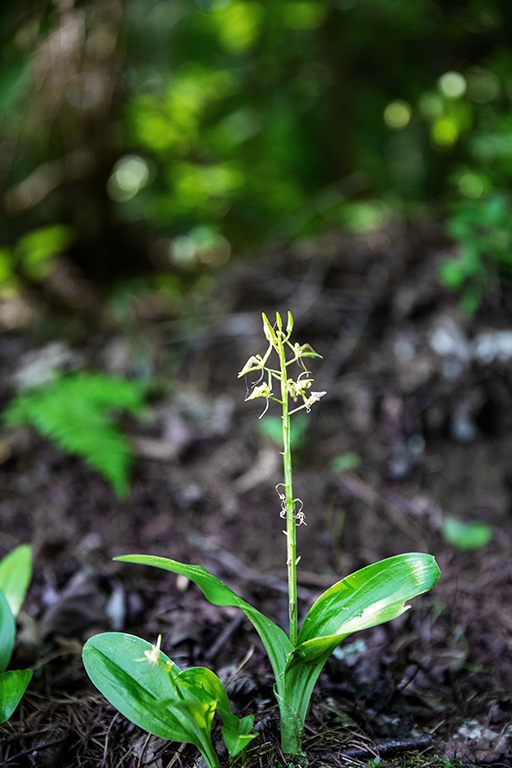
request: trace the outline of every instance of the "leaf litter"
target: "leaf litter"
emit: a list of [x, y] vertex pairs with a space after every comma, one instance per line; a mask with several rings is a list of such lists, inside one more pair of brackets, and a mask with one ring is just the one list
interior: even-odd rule
[[[260, 737], [249, 748], [245, 768], [280, 764], [275, 703], [268, 666], [253, 629], [232, 609], [208, 606], [194, 586], [169, 574], [149, 573], [110, 559], [135, 550], [202, 564], [254, 605], [284, 625], [286, 617], [283, 545], [275, 485], [280, 481], [279, 462], [269, 459], [277, 450], [269, 438], [254, 433], [254, 413], [245, 406], [236, 373], [259, 343], [259, 311], [291, 309], [301, 334], [325, 357], [314, 378], [328, 394], [314, 415], [297, 456], [296, 482], [308, 513], [307, 540], [299, 537], [301, 615], [326, 586], [369, 562], [415, 548], [435, 554], [443, 571], [440, 583], [397, 620], [347, 640], [319, 679], [306, 725], [306, 744], [310, 766], [366, 765], [372, 758], [390, 766], [415, 753], [418, 766], [439, 765], [444, 758], [463, 764], [512, 765], [512, 599], [510, 486], [512, 376], [504, 356], [467, 355], [461, 361], [461, 350], [480, 349], [482, 335], [506, 330], [508, 296], [485, 307], [485, 319], [460, 320], [453, 300], [436, 285], [433, 253], [439, 245], [435, 231], [410, 233], [390, 228], [384, 239], [328, 233], [307, 248], [288, 246], [225, 274], [174, 369], [171, 393], [156, 401], [148, 419], [127, 424], [138, 454], [129, 500], [121, 501], [92, 470], [39, 437], [10, 442], [0, 472], [1, 555], [23, 542], [33, 543], [35, 575], [21, 616], [15, 660], [35, 667], [34, 679], [13, 718], [0, 728], [0, 766], [193, 766], [198, 758], [194, 748], [150, 737], [125, 720], [89, 685], [79, 657], [83, 641], [98, 631], [122, 628], [152, 641], [162, 633], [162, 643], [181, 666], [210, 665], [229, 684], [238, 715], [255, 714]], [[461, 552], [443, 539], [441, 522], [448, 514], [468, 522], [479, 520], [492, 528], [492, 540], [479, 551]], [[149, 321], [147, 332], [162, 355], [183, 341], [185, 324]], [[15, 356], [38, 349], [33, 337], [7, 334], [0, 342], [0, 370], [11, 371]], [[77, 352], [92, 367], [113, 339], [106, 333], [93, 347], [85, 338]], [[358, 455], [360, 464], [343, 472], [330, 467], [345, 451]], [[441, 346], [439, 329], [460, 344]], [[462, 429], [461, 412], [472, 429]], [[4, 384], [5, 403], [13, 391]]]

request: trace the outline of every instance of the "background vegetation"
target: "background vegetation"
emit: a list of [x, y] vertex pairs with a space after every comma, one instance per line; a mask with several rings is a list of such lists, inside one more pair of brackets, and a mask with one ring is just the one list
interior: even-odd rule
[[[110, 284], [134, 274], [155, 272], [154, 285], [178, 307], [189, 284], [207, 289], [207, 276], [255, 243], [306, 237], [327, 227], [372, 228], [394, 215], [415, 217], [429, 211], [456, 220], [449, 233], [462, 241], [472, 240], [472, 222], [483, 237], [460, 267], [446, 266], [444, 284], [462, 291], [468, 313], [480, 303], [482, 277], [509, 275], [510, 205], [508, 190], [512, 175], [512, 53], [510, 46], [512, 7], [508, 0], [473, 0], [446, 3], [435, 0], [105, 0], [4, 0], [0, 9], [0, 40], [3, 64], [0, 74], [0, 245], [0, 288], [4, 296], [43, 285], [47, 296], [80, 310], [89, 302], [81, 276]], [[51, 277], [68, 253], [67, 289], [51, 290]], [[488, 234], [498, 221], [498, 234]]]

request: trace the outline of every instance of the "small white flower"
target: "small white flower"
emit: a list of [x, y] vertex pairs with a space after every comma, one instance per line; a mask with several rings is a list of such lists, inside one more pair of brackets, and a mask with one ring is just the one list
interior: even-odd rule
[[270, 387], [266, 382], [262, 384], [254, 387], [251, 393], [246, 397], [246, 401], [254, 399], [259, 397], [263, 397], [268, 398], [272, 393]]
[[327, 393], [324, 391], [322, 392], [311, 392], [310, 397], [304, 397], [304, 404], [308, 412], [314, 403], [319, 401]]
[[239, 378], [245, 375], [250, 372], [263, 368], [263, 362], [261, 356], [257, 355], [258, 356], [251, 356], [244, 366], [242, 370], [238, 374]]
[[136, 659], [136, 661], [146, 661], [151, 665], [149, 666], [154, 666], [158, 664], [160, 656], [161, 636], [159, 634], [156, 645], [152, 645], [152, 649], [144, 651], [144, 658], [140, 659]]

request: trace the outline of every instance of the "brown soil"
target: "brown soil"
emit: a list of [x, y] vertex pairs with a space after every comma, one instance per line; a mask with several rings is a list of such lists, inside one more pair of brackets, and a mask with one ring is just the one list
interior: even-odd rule
[[[324, 359], [312, 362], [316, 388], [329, 392], [309, 415], [306, 437], [296, 452], [296, 493], [304, 503], [308, 526], [299, 530], [301, 613], [329, 584], [372, 561], [411, 550], [434, 553], [443, 573], [437, 586], [399, 619], [348, 638], [329, 662], [316, 687], [307, 722], [305, 743], [311, 766], [360, 765], [378, 753], [384, 766], [401, 755], [419, 754], [417, 765], [442, 765], [441, 759], [459, 759], [462, 764], [512, 765], [512, 517], [512, 369], [509, 359], [475, 357], [475, 342], [483, 332], [509, 329], [511, 302], [506, 292], [491, 291], [477, 318], [461, 319], [455, 299], [440, 290], [435, 273], [442, 249], [436, 231], [395, 228], [355, 237], [331, 233], [311, 243], [274, 252], [226, 271], [209, 297], [187, 315], [171, 320], [149, 297], [130, 307], [130, 320], [115, 324], [105, 309], [93, 337], [65, 326], [62, 334], [88, 367], [113, 367], [129, 375], [143, 370], [172, 384], [153, 397], [145, 419], [127, 424], [137, 452], [129, 501], [119, 502], [105, 482], [80, 461], [38, 437], [4, 432], [0, 473], [1, 556], [22, 542], [32, 543], [36, 560], [33, 579], [22, 613], [13, 668], [32, 665], [35, 673], [24, 699], [9, 722], [0, 727], [0, 766], [190, 767], [197, 760], [195, 749], [148, 736], [123, 718], [91, 687], [79, 657], [84, 640], [99, 631], [118, 628], [153, 641], [162, 633], [162, 648], [181, 665], [204, 664], [227, 680], [237, 712], [255, 714], [259, 735], [245, 765], [266, 766], [280, 760], [271, 671], [254, 629], [233, 610], [210, 606], [196, 588], [165, 572], [112, 562], [113, 555], [143, 552], [203, 565], [281, 625], [286, 626], [284, 541], [275, 486], [282, 479], [278, 448], [258, 431], [260, 402], [244, 403], [244, 382], [235, 377], [250, 354], [264, 351], [260, 312], [293, 311], [296, 341], [311, 343]], [[3, 402], [13, 394], [13, 376], [23, 353], [45, 346], [33, 329], [0, 337]], [[476, 551], [460, 551], [442, 538], [442, 522], [449, 514], [466, 521], [481, 520], [493, 528], [492, 542]], [[361, 458], [357, 468], [341, 472], [332, 468], [333, 459], [350, 450]]]

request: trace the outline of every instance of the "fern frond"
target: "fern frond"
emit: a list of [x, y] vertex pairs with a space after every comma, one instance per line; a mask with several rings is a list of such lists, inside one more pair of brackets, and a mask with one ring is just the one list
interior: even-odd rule
[[4, 424], [9, 427], [27, 425], [32, 427], [43, 436], [53, 440], [62, 450], [79, 456], [95, 469], [112, 485], [117, 496], [124, 499], [128, 493], [128, 476], [133, 457], [133, 452], [126, 438], [116, 426], [116, 413], [122, 411], [134, 414], [140, 413], [144, 405], [145, 386], [140, 383], [100, 373], [82, 372], [61, 377], [47, 384], [18, 395], [3, 416]]

